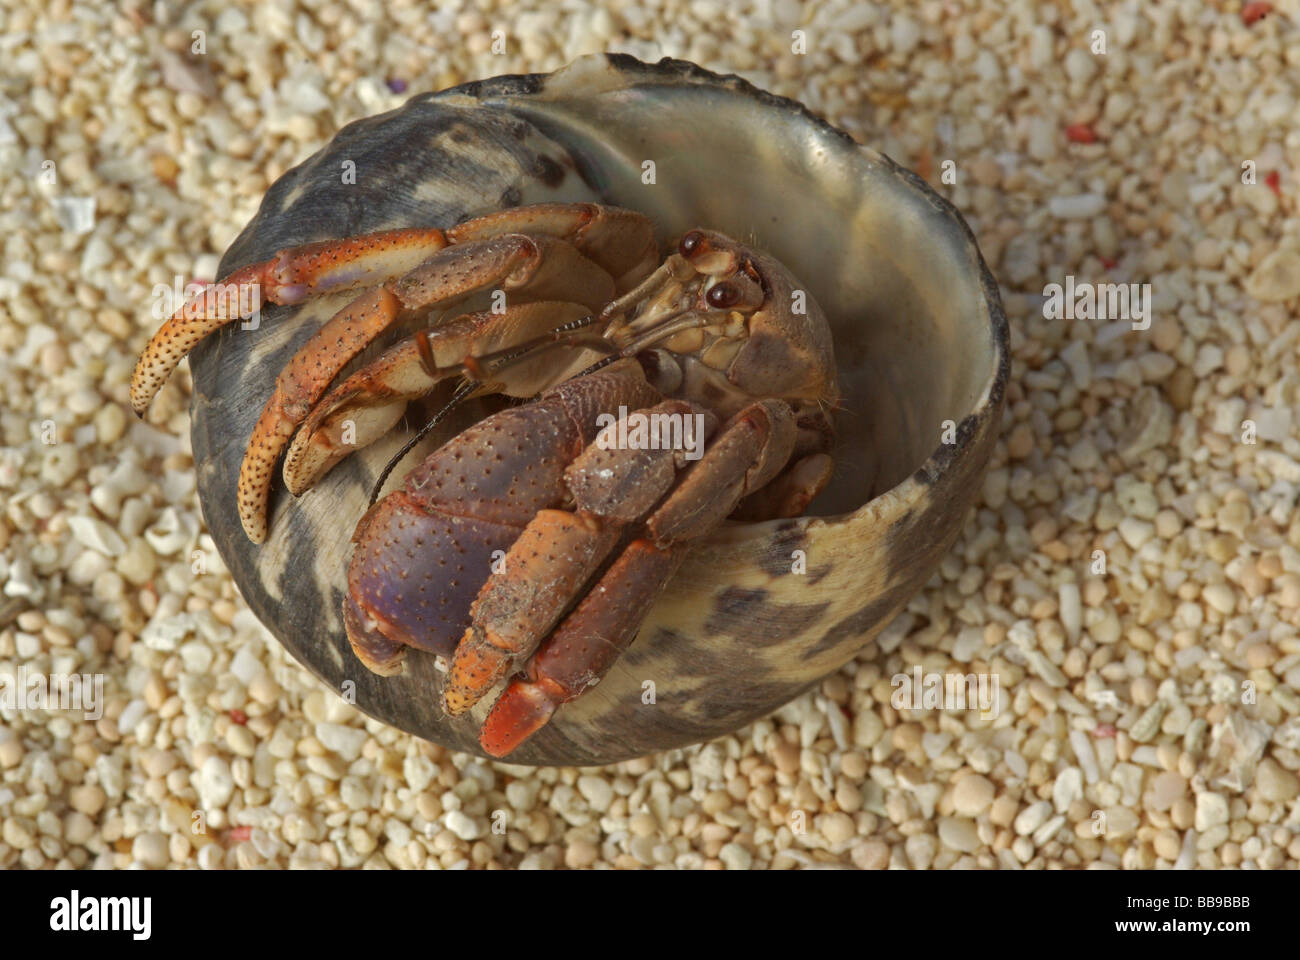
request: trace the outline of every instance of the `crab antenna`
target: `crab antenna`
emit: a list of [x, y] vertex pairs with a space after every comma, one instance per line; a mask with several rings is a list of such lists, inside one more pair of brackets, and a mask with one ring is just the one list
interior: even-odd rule
[[474, 358], [480, 370], [490, 367], [490, 373], [497, 373], [519, 360], [532, 357], [545, 350], [557, 347], [582, 347], [609, 352], [617, 351], [617, 347], [598, 333], [588, 332], [584, 334], [570, 335], [575, 331], [582, 330], [598, 322], [600, 318], [593, 315], [586, 315], [561, 325], [521, 345]]
[[473, 380], [465, 380], [452, 396], [424, 426], [393, 456], [383, 470], [372, 488], [369, 500], [368, 507], [373, 507], [380, 492], [392, 471], [411, 450], [446, 418], [449, 413], [478, 387], [479, 383]]

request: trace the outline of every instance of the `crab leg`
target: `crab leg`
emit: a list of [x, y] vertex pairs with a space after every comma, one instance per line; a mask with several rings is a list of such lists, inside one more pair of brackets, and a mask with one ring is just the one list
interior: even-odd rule
[[399, 312], [399, 303], [390, 291], [381, 288], [354, 301], [329, 320], [312, 339], [319, 340], [316, 353], [300, 350], [280, 373], [273, 393], [253, 429], [241, 466], [237, 488], [238, 509], [246, 533], [254, 543], [263, 542], [266, 534], [265, 507], [274, 465], [297, 423], [305, 417], [317, 393], [327, 385], [334, 372], [393, 322]]
[[755, 521], [796, 517], [802, 515], [810, 503], [825, 487], [831, 478], [834, 460], [826, 453], [817, 453], [796, 460], [764, 487], [745, 497], [731, 516], [734, 520]]
[[702, 458], [687, 470], [682, 480], [645, 522], [645, 536], [632, 541], [553, 633], [543, 641], [526, 669], [526, 679], [512, 681], [488, 713], [479, 742], [491, 756], [505, 756], [545, 724], [559, 706], [574, 699], [597, 683], [635, 638], [641, 623], [682, 559], [690, 542], [709, 533], [723, 522], [744, 495], [766, 484], [785, 465], [795, 442], [794, 416], [786, 403], [766, 399], [747, 406], [725, 425]]
[[[330, 390], [312, 410], [293, 439], [285, 458], [283, 474], [287, 488], [296, 496], [306, 491], [340, 460], [382, 436], [400, 419], [409, 401], [426, 395], [448, 377], [468, 372], [476, 379], [483, 379], [483, 372], [470, 361], [535, 339], [559, 328], [576, 325], [591, 314], [582, 304], [544, 301], [511, 305], [499, 314], [485, 311], [466, 315], [402, 341]], [[492, 381], [490, 387], [509, 396], [531, 397], [590, 362], [584, 350], [568, 367], [558, 366], [551, 355], [523, 359], [509, 367], [509, 377]]]
[[588, 203], [542, 204], [502, 210], [469, 221], [447, 230], [448, 237], [456, 244], [514, 232], [545, 235], [569, 241], [588, 258], [597, 263], [615, 279], [617, 292], [622, 293], [638, 283], [655, 268], [659, 260], [653, 225], [644, 215], [631, 210]]
[[574, 595], [578, 593], [616, 543], [622, 525], [558, 510], [540, 511], [506, 553], [504, 571], [491, 576], [470, 609], [474, 623], [457, 646], [444, 692], [444, 708], [453, 717], [466, 711], [503, 678], [517, 659], [530, 655], [539, 640], [553, 627]]
[[359, 287], [405, 274], [449, 243], [443, 231], [435, 229], [399, 229], [347, 239], [314, 243], [282, 250], [269, 260], [239, 269], [186, 302], [152, 337], [138, 362], [132, 376], [130, 395], [133, 410], [142, 417], [155, 395], [182, 358], [206, 335], [237, 319], [247, 319], [266, 303], [295, 304], [315, 295]]
[[833, 444], [833, 430], [825, 411], [817, 404], [797, 404], [793, 407], [796, 424], [796, 439], [789, 463], [776, 477], [755, 492], [746, 496], [731, 515], [731, 519], [742, 521], [762, 521], [772, 519], [797, 517], [803, 514], [813, 499], [822, 492], [832, 477], [834, 461], [828, 452]]
[[490, 756], [505, 757], [547, 723], [558, 707], [572, 700], [597, 683], [635, 638], [637, 631], [685, 555], [680, 547], [660, 548], [644, 539], [631, 542], [593, 589], [543, 646], [526, 669], [526, 679], [512, 681], [490, 710], [480, 732], [479, 743]]
[[238, 510], [246, 533], [254, 543], [263, 543], [267, 530], [266, 508], [274, 465], [295, 431], [341, 369], [367, 345], [397, 321], [446, 307], [476, 292], [495, 287], [532, 298], [573, 300], [595, 309], [613, 295], [613, 283], [608, 274], [563, 240], [513, 234], [447, 247], [410, 272], [347, 305], [322, 326], [302, 345], [277, 380], [275, 389], [251, 435], [238, 481]]
[[291, 305], [313, 296], [374, 285], [404, 275], [448, 245], [477, 242], [512, 233], [534, 233], [569, 241], [616, 280], [616, 291], [621, 293], [642, 280], [658, 262], [652, 223], [638, 212], [580, 202], [576, 204], [546, 204], [503, 210], [473, 219], [445, 231], [434, 228], [404, 228], [286, 248], [267, 261], [243, 267], [186, 302], [151, 338], [133, 372], [130, 397], [133, 409], [140, 417], [182, 358], [205, 336], [235, 320], [248, 318], [267, 303]]

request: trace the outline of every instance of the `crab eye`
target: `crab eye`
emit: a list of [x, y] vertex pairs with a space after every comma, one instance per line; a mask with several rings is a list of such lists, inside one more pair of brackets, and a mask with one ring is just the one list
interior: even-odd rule
[[679, 245], [679, 251], [683, 256], [688, 256], [696, 250], [703, 241], [703, 234], [697, 230], [693, 230], [686, 233], [682, 238]]
[[740, 290], [733, 284], [723, 281], [714, 284], [707, 292], [706, 299], [711, 306], [719, 308], [725, 308], [733, 305], [740, 299]]

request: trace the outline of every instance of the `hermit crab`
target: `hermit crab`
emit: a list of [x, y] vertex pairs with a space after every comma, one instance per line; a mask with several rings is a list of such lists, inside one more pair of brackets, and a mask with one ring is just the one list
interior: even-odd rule
[[171, 318], [146, 346], [131, 386], [139, 413], [187, 352], [194, 378], [193, 445], [207, 525], [251, 608], [297, 657], [367, 713], [446, 745], [524, 763], [600, 764], [716, 737], [776, 708], [855, 656], [924, 583], [955, 537], [996, 436], [1007, 369], [1007, 329], [994, 284], [960, 215], [920, 180], [788, 101], [678, 61], [593, 55], [550, 75], [502, 76], [411, 99], [402, 109], [344, 127], [323, 150], [279, 179], [220, 265], [220, 284]]
[[[499, 412], [439, 448], [358, 522], [344, 605], [344, 624], [354, 653], [372, 671], [387, 676], [400, 670], [408, 647], [452, 656], [442, 704], [452, 717], [470, 709], [517, 664], [527, 662], [527, 678], [511, 681], [484, 722], [479, 744], [492, 755], [505, 756], [548, 721], [555, 710], [595, 685], [638, 632], [643, 618], [692, 543], [735, 513], [760, 519], [798, 515], [830, 479], [828, 408], [838, 401], [829, 329], [820, 310], [779, 263], [718, 233], [693, 228], [660, 266], [652, 222], [635, 212], [592, 204], [541, 204], [498, 211], [449, 228], [402, 229], [293, 247], [236, 273], [181, 308], [148, 343], [132, 379], [133, 406], [142, 413], [184, 352], [216, 329], [259, 312], [263, 300], [290, 305], [314, 295], [369, 287], [317, 329], [285, 366], [254, 428], [241, 466], [237, 504], [248, 539], [261, 544], [273, 469], [284, 452], [284, 484], [294, 495], [306, 491], [343, 458], [383, 436], [415, 401], [454, 375], [465, 379], [451, 402], [481, 391], [538, 400]], [[419, 329], [327, 391], [341, 370], [383, 332], [413, 322]], [[488, 290], [500, 307], [446, 318], [448, 309]]]

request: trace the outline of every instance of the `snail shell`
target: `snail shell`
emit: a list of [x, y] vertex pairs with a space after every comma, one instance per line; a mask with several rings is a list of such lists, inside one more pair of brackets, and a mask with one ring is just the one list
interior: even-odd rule
[[[593, 201], [641, 210], [656, 222], [662, 242], [696, 225], [716, 229], [770, 252], [807, 285], [831, 321], [843, 400], [837, 419], [836, 476], [806, 517], [725, 527], [695, 546], [626, 654], [599, 685], [568, 706], [509, 759], [520, 764], [593, 764], [617, 761], [722, 736], [784, 704], [854, 657], [925, 583], [956, 537], [997, 435], [1008, 367], [1008, 329], [994, 282], [961, 215], [920, 179], [792, 102], [678, 60], [647, 64], [622, 55], [592, 55], [551, 74], [502, 76], [412, 98], [401, 109], [346, 125], [322, 150], [280, 178], [221, 262], [220, 277], [290, 245], [404, 226], [447, 226], [501, 207], [548, 201]], [[212, 536], [252, 611], [319, 678], [377, 719], [446, 746], [475, 754], [481, 712], [448, 719], [439, 707], [434, 658], [412, 651], [404, 674], [387, 678], [368, 673], [349, 650], [341, 615], [349, 541], [381, 469], [406, 439], [412, 424], [346, 459], [300, 500], [274, 488], [268, 541], [255, 547], [242, 531], [233, 495], [245, 443], [280, 370], [307, 336], [355, 293], [264, 311], [256, 330], [233, 324], [202, 343], [191, 355], [193, 444], [201, 501]], [[489, 400], [469, 405], [423, 448], [426, 452], [494, 408]]]

